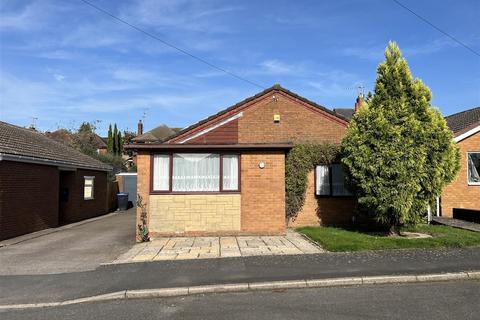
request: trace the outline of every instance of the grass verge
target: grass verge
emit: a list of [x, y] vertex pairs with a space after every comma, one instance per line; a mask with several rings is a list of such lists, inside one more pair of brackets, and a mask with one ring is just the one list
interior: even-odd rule
[[391, 237], [371, 234], [359, 231], [353, 231], [339, 228], [329, 227], [302, 227], [297, 229], [298, 232], [302, 233], [321, 245], [325, 250], [336, 252], [392, 249], [415, 248], [459, 247], [480, 246], [480, 233], [441, 225], [418, 225], [420, 226], [406, 228], [402, 231], [418, 232], [430, 234], [433, 238], [415, 239], [410, 239], [398, 237]]

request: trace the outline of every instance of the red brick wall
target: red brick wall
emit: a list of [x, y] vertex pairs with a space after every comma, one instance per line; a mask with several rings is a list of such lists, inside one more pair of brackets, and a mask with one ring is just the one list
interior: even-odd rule
[[0, 240], [6, 239], [47, 228], [56, 227], [58, 223], [58, 197], [59, 193], [58, 186], [58, 169], [55, 167], [40, 165], [6, 161], [0, 161]]
[[[243, 111], [243, 116], [238, 119], [238, 143], [244, 143], [307, 142], [326, 142], [339, 143], [344, 136], [348, 123], [329, 113], [295, 98], [281, 91], [274, 90], [224, 114], [219, 117], [173, 139], [168, 143], [176, 143], [217, 123], [223, 121]], [[193, 140], [197, 143], [215, 143], [216, 141], [207, 139], [204, 142], [198, 137]], [[280, 121], [274, 124], [273, 117], [276, 113], [280, 115]], [[215, 135], [223, 134], [220, 129]]]
[[[62, 172], [62, 177], [66, 177], [62, 183], [69, 188], [69, 199], [62, 209], [60, 218], [62, 223], [70, 223], [98, 216], [107, 213], [107, 172], [78, 169], [79, 170], [68, 172]], [[94, 176], [94, 199], [88, 200], [84, 199], [84, 176]]]
[[[142, 198], [143, 203], [147, 206], [147, 226], [150, 217], [149, 216], [150, 211], [149, 208], [150, 183], [151, 165], [151, 154], [148, 152], [140, 151], [137, 156], [137, 196]], [[140, 217], [141, 213], [141, 209], [137, 207], [136, 226], [141, 225]], [[136, 237], [137, 241], [141, 240], [138, 236], [136, 231]]]
[[453, 208], [463, 208], [480, 210], [480, 186], [468, 185], [467, 174], [467, 152], [480, 151], [480, 133], [477, 133], [459, 142], [458, 145], [460, 149], [461, 159], [461, 168], [455, 180], [444, 189], [441, 199], [441, 208], [442, 216], [448, 217], [452, 217], [453, 213]]
[[[285, 182], [284, 178], [285, 166], [285, 157], [283, 152], [274, 152], [268, 153], [256, 152], [241, 154], [241, 232], [252, 234], [285, 234]], [[260, 162], [264, 162], [265, 166], [262, 170], [258, 167]]]
[[[346, 124], [337, 119], [332, 119], [333, 116], [324, 114], [313, 107], [307, 107], [301, 102], [279, 92], [273, 92], [250, 107], [243, 112], [243, 117], [239, 118], [239, 143], [263, 143], [286, 142], [323, 142], [340, 143], [346, 131]], [[280, 122], [276, 123], [272, 120], [275, 114], [280, 114]], [[276, 100], [272, 98], [275, 94]]]

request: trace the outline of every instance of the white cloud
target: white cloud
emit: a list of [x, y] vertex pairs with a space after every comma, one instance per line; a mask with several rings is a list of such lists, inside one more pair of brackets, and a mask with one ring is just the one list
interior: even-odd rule
[[263, 61], [260, 65], [262, 68], [266, 73], [275, 74], [289, 74], [293, 72], [297, 72], [301, 71], [302, 68], [298, 66], [290, 64], [285, 63], [281, 61], [274, 59], [273, 60], [269, 60]]
[[[415, 45], [405, 45], [399, 44], [402, 52], [405, 57], [431, 54], [459, 46], [456, 42], [444, 37], [430, 41]], [[360, 47], [347, 47], [341, 50], [343, 55], [356, 57], [362, 59], [370, 60], [379, 62], [383, 60], [386, 45], [372, 45], [374, 46]]]
[[223, 2], [207, 1], [175, 0], [141, 0], [125, 7], [121, 11], [121, 17], [133, 23], [138, 23], [159, 29], [163, 29], [167, 28], [179, 30], [208, 33], [229, 32], [230, 28], [227, 23], [222, 22], [222, 18], [228, 13], [243, 9], [237, 6], [225, 6]]
[[53, 75], [55, 79], [56, 80], [60, 82], [64, 81], [65, 80], [65, 76], [61, 74], [57, 74], [57, 73]]

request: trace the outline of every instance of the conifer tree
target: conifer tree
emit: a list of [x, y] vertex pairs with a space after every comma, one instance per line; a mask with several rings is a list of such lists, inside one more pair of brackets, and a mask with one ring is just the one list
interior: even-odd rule
[[114, 124], [113, 135], [113, 154], [117, 155], [118, 153], [118, 131], [116, 123]]
[[113, 154], [113, 136], [112, 127], [110, 123], [108, 131], [107, 148], [107, 152], [111, 154]]
[[368, 103], [363, 105], [353, 118], [342, 142], [342, 160], [346, 173], [347, 181], [352, 191], [357, 195], [360, 207], [372, 213], [377, 221], [389, 227], [391, 233], [398, 234], [402, 225], [418, 223], [425, 216], [428, 206], [433, 204], [436, 197], [440, 196], [443, 187], [454, 179], [459, 169], [459, 151], [453, 140], [453, 136], [440, 112], [431, 106], [431, 91], [421, 80], [413, 78], [409, 68], [398, 47], [394, 42], [390, 42], [385, 52], [385, 61], [378, 66], [374, 94]]
[[118, 130], [118, 134], [117, 141], [118, 145], [117, 146], [118, 154], [121, 155], [122, 155], [123, 151], [123, 144], [121, 132], [122, 131]]

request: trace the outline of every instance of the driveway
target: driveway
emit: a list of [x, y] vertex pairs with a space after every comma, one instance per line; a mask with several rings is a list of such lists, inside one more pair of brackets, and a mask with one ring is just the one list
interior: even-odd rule
[[137, 244], [124, 254], [120, 256], [114, 263], [123, 263], [168, 260], [198, 259], [254, 256], [277, 255], [315, 254], [325, 252], [324, 250], [311, 242], [301, 235], [289, 229], [285, 236], [241, 236], [219, 237], [164, 237], [158, 238], [146, 243]]
[[0, 275], [48, 274], [85, 271], [97, 268], [100, 264], [112, 262], [120, 255], [130, 249], [135, 244], [135, 209], [133, 208], [125, 212], [112, 214], [70, 227], [66, 226], [44, 235], [0, 248]]

